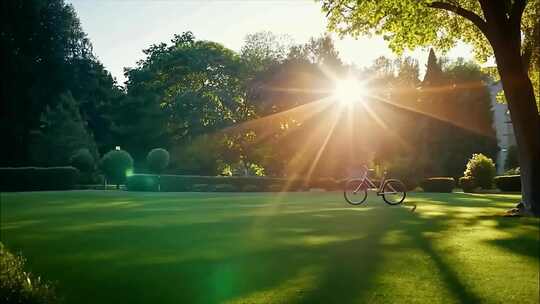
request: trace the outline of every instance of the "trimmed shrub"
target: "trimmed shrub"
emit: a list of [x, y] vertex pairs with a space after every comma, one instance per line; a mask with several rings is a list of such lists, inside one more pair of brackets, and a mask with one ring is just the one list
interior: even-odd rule
[[474, 179], [471, 177], [461, 177], [459, 180], [459, 185], [463, 190], [465, 192], [472, 192], [476, 187], [476, 185]]
[[477, 186], [486, 189], [491, 189], [493, 185], [493, 180], [495, 176], [496, 172], [495, 164], [492, 159], [480, 153], [481, 154], [473, 154], [473, 155], [467, 164], [464, 176], [473, 178]]
[[260, 192], [261, 190], [261, 188], [259, 186], [255, 185], [246, 185], [241, 188], [242, 190], [242, 192]]
[[146, 160], [147, 160], [147, 164], [150, 171], [157, 174], [161, 174], [167, 167], [169, 164], [170, 156], [168, 151], [164, 149], [160, 148], [158, 148], [151, 150], [148, 154]]
[[38, 277], [24, 270], [25, 266], [25, 261], [23, 257], [15, 255], [6, 250], [2, 243], [0, 243], [0, 302], [5, 304], [14, 303], [42, 304], [59, 302], [53, 287], [48, 283], [43, 281]]
[[521, 191], [521, 180], [520, 175], [506, 175], [504, 176], [498, 176], [494, 178], [494, 180], [496, 187], [502, 191]]
[[454, 178], [450, 177], [431, 177], [433, 178], [428, 178], [424, 179], [421, 183], [421, 187], [423, 188], [424, 192], [452, 193], [454, 186], [455, 188], [455, 182]]
[[69, 190], [74, 188], [79, 176], [79, 171], [73, 167], [49, 167], [45, 168], [37, 167], [19, 167], [17, 168], [0, 168], [0, 191], [28, 191], [51, 190]]
[[208, 192], [209, 190], [209, 186], [206, 184], [197, 184], [193, 185], [191, 190], [195, 192]]
[[158, 176], [149, 174], [135, 174], [128, 177], [126, 184], [128, 191], [158, 191]]
[[82, 172], [85, 173], [93, 172], [95, 168], [95, 160], [93, 156], [89, 150], [85, 148], [81, 149], [80, 149], [71, 156], [70, 160], [70, 164], [77, 169]]
[[112, 150], [104, 155], [101, 161], [101, 167], [109, 183], [116, 184], [117, 188], [126, 181], [126, 177], [129, 171], [131, 171], [133, 167], [133, 159], [129, 153], [123, 150]]
[[234, 186], [230, 184], [218, 184], [213, 187], [213, 191], [218, 192], [236, 192], [237, 190], [238, 189]]

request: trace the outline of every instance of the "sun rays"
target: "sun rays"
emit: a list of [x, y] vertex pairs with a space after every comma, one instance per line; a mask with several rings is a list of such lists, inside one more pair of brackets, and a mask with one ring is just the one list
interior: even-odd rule
[[335, 81], [335, 87], [332, 96], [336, 101], [342, 105], [347, 106], [355, 102], [362, 102], [364, 97], [369, 93], [365, 84], [354, 77], [349, 76], [344, 79], [340, 79]]
[[[386, 88], [375, 85], [377, 79], [362, 77], [358, 74], [336, 73], [321, 64], [320, 69], [328, 79], [328, 85], [322, 86], [318, 83], [305, 86], [306, 81], [299, 87], [287, 86], [282, 83], [275, 87], [264, 88], [271, 92], [290, 93], [294, 96], [276, 95], [287, 99], [275, 101], [270, 99], [265, 102], [283, 105], [298, 104], [297, 106], [248, 121], [217, 131], [215, 135], [254, 131], [256, 135], [250, 144], [255, 146], [270, 144], [275, 157], [283, 157], [280, 152], [285, 149], [287, 157], [280, 160], [284, 162], [284, 174], [290, 181], [283, 187], [283, 191], [289, 190], [296, 176], [301, 177], [306, 187], [313, 176], [323, 176], [320, 172], [330, 172], [328, 168], [334, 166], [340, 176], [348, 176], [347, 170], [356, 163], [370, 161], [377, 152], [382, 139], [391, 141], [397, 151], [411, 151], [415, 149], [403, 134], [414, 132], [414, 117], [404, 113], [415, 113], [477, 133], [487, 135], [470, 123], [457, 122], [441, 113], [426, 111], [422, 106], [422, 102], [404, 103], [399, 98], [419, 91], [415, 88], [402, 87]], [[432, 87], [424, 91], [433, 94], [443, 94], [459, 90], [479, 87], [478, 83], [464, 84], [450, 86]], [[385, 96], [387, 92], [391, 92], [392, 97]]]

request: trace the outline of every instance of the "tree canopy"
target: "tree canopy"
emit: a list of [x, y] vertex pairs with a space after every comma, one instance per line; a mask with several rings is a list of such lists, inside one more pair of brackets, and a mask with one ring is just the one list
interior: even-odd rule
[[419, 46], [433, 46], [446, 51], [460, 40], [473, 45], [477, 59], [484, 62], [491, 54], [495, 58], [505, 98], [508, 103], [520, 158], [523, 203], [518, 211], [540, 215], [540, 189], [534, 185], [540, 180], [540, 121], [538, 96], [539, 92], [538, 61], [540, 50], [538, 42], [540, 30], [540, 0], [504, 0], [499, 1], [485, 0], [472, 1], [468, 0], [393, 0], [375, 1], [339, 0], [322, 0], [322, 8], [328, 17], [329, 28], [343, 35], [348, 34], [355, 36], [366, 34], [374, 34], [383, 35], [393, 50], [399, 53], [406, 48], [412, 49]]
[[77, 107], [88, 122], [90, 131], [94, 131], [99, 139], [105, 141], [108, 125], [107, 120], [101, 117], [102, 110], [114, 96], [122, 95], [114, 80], [93, 55], [91, 43], [82, 29], [73, 7], [62, 0], [41, 1], [37, 0], [29, 1], [6, 1], [2, 3], [0, 23], [0, 64], [4, 76], [0, 88], [1, 112], [0, 129], [6, 138], [4, 144], [11, 148], [2, 150], [1, 163], [12, 165], [27, 165], [32, 163], [31, 133], [41, 127], [41, 117], [48, 107], [54, 109], [66, 99], [61, 96], [72, 96], [81, 107]]

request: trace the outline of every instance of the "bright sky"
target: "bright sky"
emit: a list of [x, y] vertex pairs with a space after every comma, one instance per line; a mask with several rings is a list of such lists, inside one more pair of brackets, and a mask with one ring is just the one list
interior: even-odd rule
[[[83, 29], [88, 35], [94, 47], [94, 52], [106, 67], [121, 84], [124, 80], [123, 67], [134, 67], [136, 62], [144, 57], [142, 50], [153, 44], [161, 42], [170, 42], [174, 34], [190, 30], [199, 39], [216, 41], [233, 50], [239, 51], [246, 35], [260, 31], [271, 31], [277, 34], [287, 34], [297, 43], [306, 43], [310, 37], [323, 35], [326, 28], [325, 16], [320, 10], [320, 4], [312, 0], [259, 0], [253, 1], [243, 0], [188, 1], [174, 0], [167, 1], [119, 0], [67, 0], [74, 5], [81, 22]], [[357, 39], [347, 38], [342, 40], [336, 39], [336, 46], [342, 59], [347, 63], [353, 63], [360, 67], [371, 65], [374, 59], [380, 56], [395, 57], [381, 37], [366, 38]], [[460, 45], [446, 55], [451, 58], [463, 57], [467, 59], [472, 59], [471, 49], [465, 45]], [[428, 54], [428, 50], [417, 50], [409, 54], [418, 59], [423, 69]]]

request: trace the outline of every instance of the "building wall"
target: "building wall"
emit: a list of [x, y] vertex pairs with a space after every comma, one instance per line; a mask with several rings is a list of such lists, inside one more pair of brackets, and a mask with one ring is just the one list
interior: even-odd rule
[[501, 174], [505, 171], [504, 166], [507, 156], [509, 147], [517, 144], [516, 143], [514, 133], [507, 105], [497, 102], [496, 97], [498, 93], [502, 90], [502, 86], [500, 82], [494, 82], [489, 85], [493, 115], [493, 125], [496, 135], [499, 149], [496, 160], [497, 174]]

